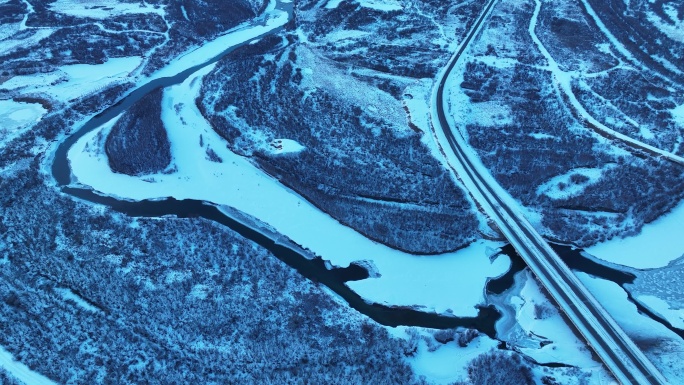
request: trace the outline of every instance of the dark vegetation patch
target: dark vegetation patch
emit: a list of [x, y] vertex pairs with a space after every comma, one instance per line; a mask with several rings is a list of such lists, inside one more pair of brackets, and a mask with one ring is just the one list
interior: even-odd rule
[[105, 149], [111, 169], [116, 172], [131, 175], [140, 175], [160, 172], [169, 166], [171, 159], [170, 145], [165, 127], [161, 119], [161, 111], [162, 89], [159, 88], [146, 96], [128, 109], [116, 123], [107, 137], [105, 144]]
[[212, 148], [208, 147], [207, 146], [206, 153], [207, 159], [208, 159], [213, 162], [220, 163], [224, 162], [223, 161], [223, 160]]
[[[673, 119], [671, 111], [680, 104], [684, 104], [684, 97], [682, 91], [673, 89], [660, 79], [647, 77], [636, 71], [617, 69], [609, 75], [585, 79], [582, 85], [573, 87], [574, 93], [586, 108], [601, 121], [608, 121], [607, 125], [617, 131], [659, 148], [679, 154], [684, 156], [684, 145], [674, 146], [684, 138], [684, 130]], [[630, 124], [625, 124], [623, 113], [650, 131], [653, 136], [642, 137], [640, 128]], [[609, 124], [612, 122], [619, 122], [622, 124]], [[611, 106], [605, 104], [606, 99]]]
[[[662, 70], [661, 65], [656, 66], [651, 57], [647, 62], [634, 62], [621, 54], [594, 22], [592, 18], [580, 4], [566, 3], [562, 7], [542, 6], [536, 32], [543, 44], [563, 69], [594, 73], [573, 82], [571, 90], [590, 114], [609, 128], [659, 148], [678, 154], [684, 154], [684, 133], [672, 117], [671, 110], [684, 102], [683, 83]], [[661, 32], [648, 22], [647, 12], [653, 11], [665, 20], [664, 11], [665, 2], [632, 2], [628, 10], [618, 8], [612, 9], [604, 4], [596, 5], [603, 13], [628, 12], [621, 16], [612, 15], [610, 19], [630, 20], [631, 28], [642, 31], [634, 39], [643, 39], [647, 34], [649, 39], [664, 39]], [[678, 63], [684, 62], [684, 46], [675, 42], [666, 44], [657, 51], [668, 49], [673, 55], [668, 60]], [[622, 30], [616, 36], [627, 40], [627, 48], [639, 60], [639, 55], [631, 50], [650, 52], [645, 45], [635, 46], [631, 36], [624, 35]], [[618, 24], [614, 24], [609, 28], [614, 35]], [[641, 127], [646, 128], [651, 134], [642, 135]], [[637, 122], [639, 126], [630, 123], [629, 119]], [[637, 14], [640, 20], [632, 20]], [[620, 3], [620, 7], [624, 8], [626, 4]], [[642, 70], [642, 64], [649, 68]], [[663, 74], [671, 78], [662, 78]]]
[[23, 383], [22, 383], [17, 380], [9, 373], [2, 369], [0, 369], [0, 382], [4, 385], [23, 385]]
[[531, 368], [524, 362], [519, 354], [511, 352], [492, 351], [488, 353], [480, 355], [470, 362], [467, 370], [469, 383], [478, 385], [482, 384], [515, 385], [531, 385], [535, 383], [532, 373]]
[[[329, 58], [351, 66], [356, 66], [392, 75], [418, 78], [433, 77], [446, 63], [450, 55], [437, 41], [444, 38], [434, 23], [445, 25], [449, 23], [455, 28], [454, 35], [449, 35], [445, 38], [460, 39], [474, 21], [483, 4], [479, 2], [471, 2], [459, 3], [457, 8], [454, 3], [430, 0], [413, 2], [405, 5], [403, 10], [383, 11], [361, 6], [357, 2], [343, 1], [333, 9], [315, 6], [318, 1], [306, 0], [297, 2], [295, 12], [299, 28], [307, 35], [307, 39]], [[369, 35], [340, 41], [330, 41], [328, 35], [340, 30], [363, 31]]]
[[240, 0], [227, 2], [222, 0], [183, 0], [170, 6], [174, 8], [174, 12], [178, 10], [183, 6], [189, 18], [188, 28], [200, 37], [212, 37], [231, 28], [240, 22], [255, 17], [260, 10], [252, 8], [248, 1]]
[[[510, 123], [492, 126], [474, 121], [466, 126], [470, 142], [498, 182], [524, 205], [542, 212], [542, 224], [549, 237], [582, 246], [586, 246], [617, 235], [629, 235], [637, 233], [643, 224], [652, 221], [672, 208], [684, 198], [684, 167], [639, 154], [631, 155], [616, 150], [613, 145], [621, 146], [619, 141], [606, 141], [594, 134], [568, 105], [568, 101], [556, 90], [550, 72], [521, 63], [505, 68], [497, 68], [475, 59], [466, 64], [462, 88], [472, 103], [491, 102], [508, 106], [512, 114]], [[662, 130], [654, 130], [659, 144], [674, 143], [681, 134], [674, 130], [666, 110], [674, 107], [675, 97], [672, 90], [666, 90], [659, 79], [633, 71], [615, 71], [631, 73], [625, 78], [612, 73], [591, 78], [592, 87], [629, 115], [645, 123], [656, 122]], [[581, 194], [566, 199], [553, 199], [543, 194], [537, 194], [537, 188], [552, 178], [582, 167], [606, 169], [600, 179], [586, 187]], [[613, 59], [602, 61], [602, 54], [578, 56], [573, 66], [585, 63], [589, 68], [606, 69]], [[514, 15], [523, 21], [513, 35], [520, 46], [526, 46], [528, 15]], [[537, 32], [544, 42], [559, 41], [552, 24], [545, 27], [537, 25]], [[575, 51], [548, 43], [554, 57], [562, 63]], [[568, 24], [564, 22], [554, 28], [559, 33], [585, 30], [585, 23], [575, 22]], [[605, 101], [591, 100], [575, 86], [580, 99], [591, 113]], [[550, 138], [531, 140], [531, 133], [546, 133]], [[571, 183], [582, 184], [587, 179], [578, 175], [572, 177]], [[528, 55], [542, 57], [536, 50], [529, 50]], [[606, 168], [612, 162], [618, 166]]]
[[0, 5], [0, 24], [18, 23], [22, 20], [27, 9], [26, 4], [20, 0], [10, 0]]
[[[304, 49], [296, 43], [285, 48], [278, 39], [259, 43], [237, 51], [221, 62], [205, 80], [198, 105], [218, 133], [228, 141], [232, 150], [250, 156], [258, 165], [344, 224], [351, 226], [368, 237], [399, 249], [415, 253], [434, 253], [457, 249], [469, 243], [476, 235], [478, 223], [462, 190], [456, 186], [445, 169], [432, 157], [430, 152], [420, 141], [420, 136], [406, 127], [406, 134], [394, 133], [393, 122], [368, 112], [365, 105], [358, 105], [341, 95], [324, 89], [308, 92], [297, 77], [298, 60], [297, 49]], [[293, 139], [305, 146], [307, 150], [288, 157], [275, 157], [254, 148], [245, 133], [252, 129], [260, 130], [269, 137]], [[266, 60], [264, 54], [274, 55]]]
[[[0, 180], [0, 245], [0, 254], [7, 260], [0, 269], [0, 313], [3, 317], [0, 345], [28, 367], [60, 383], [97, 383], [103, 371], [112, 382], [161, 384], [180, 383], [295, 383], [302, 378], [315, 383], [350, 383], [407, 384], [418, 383], [403, 358], [407, 343], [390, 337], [385, 329], [339, 305], [326, 293], [256, 245], [225, 228], [202, 219], [133, 219], [97, 209], [62, 195], [45, 185], [38, 173], [39, 163], [37, 158]], [[103, 311], [91, 312], [63, 299], [54, 288], [69, 288]], [[7, 375], [0, 371], [0, 382]]]
[[[649, 11], [653, 11], [657, 14], [664, 15], [664, 1], [652, 2], [643, 1], [626, 3], [621, 0], [588, 0], [593, 9], [606, 27], [628, 51], [651, 70], [663, 75], [676, 82], [680, 89], [684, 88], [684, 43], [671, 39], [662, 31], [650, 23], [648, 15]], [[677, 70], [672, 70], [654, 58], [660, 57], [670, 62]], [[682, 15], [682, 8], [681, 3], [675, 6], [678, 11], [678, 15]], [[669, 17], [665, 17], [666, 22]]]
[[606, 43], [606, 39], [598, 28], [588, 19], [589, 15], [585, 13], [579, 4], [569, 3], [559, 7], [543, 5], [540, 11], [535, 31], [541, 42], [563, 69], [569, 70], [588, 69], [596, 72], [614, 67], [620, 63], [614, 56], [604, 54], [597, 51], [597, 44]]
[[50, 111], [54, 108], [53, 107], [49, 100], [43, 99], [44, 98], [28, 97], [15, 97], [13, 100], [16, 102], [34, 104], [40, 104], [46, 111]]
[[574, 49], [579, 51], [593, 48], [596, 41], [590, 32], [592, 32], [584, 23], [557, 17], [552, 17], [550, 25], [550, 29], [564, 45], [571, 49]]

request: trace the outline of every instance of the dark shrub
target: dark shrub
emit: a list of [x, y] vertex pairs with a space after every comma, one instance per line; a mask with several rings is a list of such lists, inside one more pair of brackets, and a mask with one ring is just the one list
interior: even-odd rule
[[161, 109], [162, 89], [157, 89], [146, 96], [128, 109], [115, 125], [106, 140], [105, 147], [106, 153], [109, 159], [109, 164], [113, 171], [129, 175], [138, 175], [161, 172], [171, 163], [170, 143], [161, 118]]
[[468, 368], [468, 377], [471, 382], [476, 385], [517, 385], [534, 384], [530, 368], [524, 363], [518, 354], [497, 351], [493, 351], [488, 353], [480, 355], [471, 362]]

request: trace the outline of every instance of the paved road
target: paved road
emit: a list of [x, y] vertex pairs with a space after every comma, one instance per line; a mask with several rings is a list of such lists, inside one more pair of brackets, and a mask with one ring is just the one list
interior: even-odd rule
[[470, 185], [474, 186], [473, 196], [497, 225], [545, 287], [567, 316], [619, 381], [623, 383], [650, 384], [666, 384], [666, 380], [600, 305], [559, 257], [521, 214], [497, 194], [494, 181], [488, 176], [480, 174], [472, 159], [472, 153], [463, 149], [466, 144], [462, 137], [456, 137], [446, 118], [444, 103], [445, 84], [451, 72], [472, 40], [478, 33], [497, 0], [490, 0], [469, 33], [461, 47], [452, 58], [438, 86], [436, 97], [436, 114], [435, 129], [442, 129], [450, 145], [444, 151], [452, 150], [465, 172], [461, 177]]

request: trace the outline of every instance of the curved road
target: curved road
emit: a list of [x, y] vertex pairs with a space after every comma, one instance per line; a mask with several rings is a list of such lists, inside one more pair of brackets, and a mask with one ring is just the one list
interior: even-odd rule
[[445, 112], [444, 95], [446, 82], [451, 72], [472, 40], [478, 33], [497, 0], [490, 0], [459, 49], [452, 58], [438, 85], [436, 96], [436, 109], [437, 119], [433, 119], [433, 125], [441, 127], [452, 151], [465, 171], [460, 177], [474, 186], [476, 191], [471, 191], [473, 196], [497, 225], [545, 287], [567, 316], [610, 370], [621, 383], [652, 384], [667, 384], [666, 380], [632, 341], [593, 297], [572, 272], [524, 217], [499, 196], [493, 186], [495, 182], [490, 177], [480, 174], [473, 161], [474, 155], [463, 148], [467, 145], [462, 137], [457, 138], [449, 125]]

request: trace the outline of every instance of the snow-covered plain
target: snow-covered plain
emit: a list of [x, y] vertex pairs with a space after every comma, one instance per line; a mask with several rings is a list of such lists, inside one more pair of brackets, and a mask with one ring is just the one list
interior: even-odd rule
[[437, 348], [430, 348], [424, 338], [418, 342], [418, 348], [416, 354], [408, 359], [408, 361], [418, 376], [424, 376], [430, 383], [439, 384], [452, 384], [460, 380], [467, 378], [468, 363], [484, 352], [497, 348], [498, 341], [490, 338], [485, 335], [480, 335], [472, 341], [465, 347], [461, 347], [455, 342], [451, 342]]
[[142, 64], [143, 59], [139, 57], [125, 57], [121, 58], [111, 58], [104, 63], [99, 65], [79, 64], [61, 66], [56, 71], [44, 74], [38, 74], [13, 77], [0, 85], [1, 88], [25, 94], [30, 93], [36, 93], [45, 94], [56, 100], [67, 101], [92, 93], [105, 88], [116, 82], [127, 80], [131, 74]]
[[43, 106], [37, 103], [31, 103], [17, 102], [13, 100], [0, 100], [0, 147], [4, 146], [11, 139], [18, 136], [42, 118], [43, 115], [47, 112]]
[[51, 3], [49, 7], [52, 11], [72, 16], [83, 17], [98, 19], [103, 19], [114, 16], [124, 14], [158, 13], [163, 16], [165, 14], [163, 9], [149, 5], [144, 2], [128, 2], [112, 0], [58, 0]]
[[684, 239], [682, 232], [684, 228], [684, 200], [670, 212], [645, 226], [638, 235], [624, 238], [614, 238], [585, 249], [588, 253], [600, 259], [610, 262], [639, 269], [657, 268], [666, 266], [672, 261], [684, 255]]
[[[106, 194], [127, 199], [141, 200], [172, 196], [178, 199], [199, 199], [233, 207], [272, 226], [280, 233], [336, 266], [346, 266], [355, 261], [370, 261], [379, 273], [380, 277], [351, 282], [347, 285], [368, 301], [391, 305], [416, 307], [440, 313], [470, 316], [478, 314], [475, 306], [484, 302], [484, 287], [487, 279], [503, 274], [509, 268], [509, 259], [503, 255], [491, 262], [489, 256], [503, 243], [481, 240], [458, 252], [428, 257], [419, 257], [401, 252], [369, 240], [350, 228], [344, 226], [285, 187], [243, 158], [229, 151], [220, 137], [214, 132], [192, 102], [188, 103], [199, 91], [199, 78], [210, 71], [213, 66], [208, 66], [187, 79], [183, 84], [166, 89], [163, 100], [162, 119], [168, 132], [173, 158], [174, 173], [149, 175], [139, 178], [111, 172], [102, 148], [103, 141], [114, 121], [85, 135], [70, 149], [69, 156], [73, 174], [79, 183]], [[200, 146], [200, 134], [205, 146], [210, 147], [222, 160], [221, 164], [207, 159], [206, 149]], [[281, 143], [291, 143], [281, 138]]]

